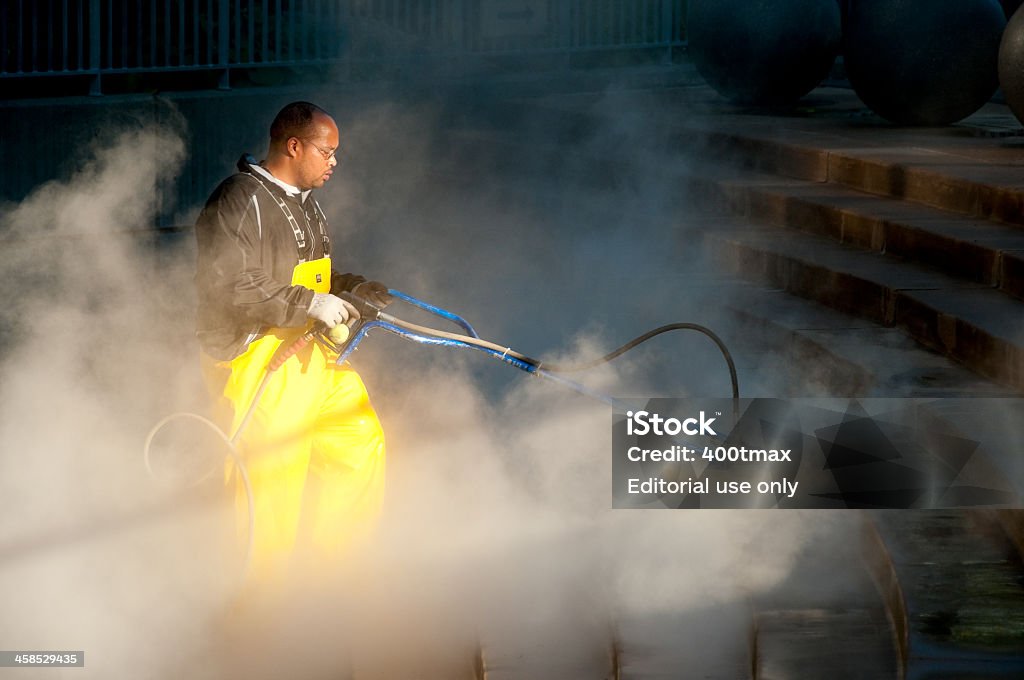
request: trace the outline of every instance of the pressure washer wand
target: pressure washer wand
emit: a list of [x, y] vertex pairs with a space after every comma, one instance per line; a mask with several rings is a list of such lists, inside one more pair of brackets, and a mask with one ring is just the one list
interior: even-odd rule
[[327, 346], [338, 354], [337, 364], [344, 363], [371, 328], [380, 328], [417, 343], [475, 349], [531, 374], [550, 379], [583, 394], [611, 404], [615, 403], [613, 398], [566, 378], [562, 374], [581, 371], [611, 361], [654, 337], [671, 331], [686, 330], [702, 333], [715, 343], [725, 359], [729, 372], [732, 390], [734, 421], [738, 419], [739, 405], [739, 389], [736, 368], [730, 353], [721, 338], [704, 326], [692, 323], [673, 323], [650, 330], [600, 358], [574, 365], [543, 362], [501, 345], [482, 339], [467, 321], [454, 314], [396, 290], [388, 290], [393, 297], [451, 321], [462, 327], [466, 334], [454, 333], [407, 322], [385, 313], [377, 306], [353, 294], [345, 293], [341, 296], [357, 307], [363, 318], [354, 334], [341, 343], [326, 342]]

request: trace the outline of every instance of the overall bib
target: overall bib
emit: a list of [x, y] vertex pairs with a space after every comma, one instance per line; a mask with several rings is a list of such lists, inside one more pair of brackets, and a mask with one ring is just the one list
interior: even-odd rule
[[[337, 366], [320, 344], [312, 342], [283, 363], [272, 376], [237, 445], [246, 466], [254, 497], [254, 543], [249, 572], [251, 582], [264, 584], [284, 578], [291, 563], [300, 557], [315, 569], [335, 567], [357, 540], [371, 530], [383, 500], [385, 452], [383, 432], [359, 375], [347, 366]], [[217, 361], [203, 354], [203, 375], [214, 399], [219, 422], [230, 435], [235, 433], [265, 375], [266, 368], [281, 344], [290, 344], [309, 328], [271, 328], [249, 345], [244, 353], [229, 361]], [[291, 283], [322, 293], [330, 292], [331, 262], [327, 257], [296, 265]], [[229, 460], [226, 471], [226, 484], [234, 484], [238, 537], [244, 547], [250, 522], [243, 483]]]

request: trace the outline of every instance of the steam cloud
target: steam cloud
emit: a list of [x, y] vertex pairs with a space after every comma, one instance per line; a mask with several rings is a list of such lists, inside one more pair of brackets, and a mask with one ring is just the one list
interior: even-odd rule
[[[792, 513], [610, 511], [610, 415], [606, 406], [475, 357], [414, 347], [390, 336], [372, 335], [355, 359], [384, 422], [389, 452], [389, 502], [374, 543], [338, 581], [298, 589], [286, 610], [272, 612], [243, 660], [222, 658], [217, 629], [234, 587], [230, 563], [218, 559], [227, 509], [172, 502], [173, 512], [148, 510], [177, 496], [144, 475], [140, 450], [147, 430], [166, 412], [204, 408], [192, 331], [192, 243], [153, 244], [141, 236], [188, 153], [184, 124], [176, 127], [135, 126], [119, 130], [68, 180], [42, 186], [2, 216], [5, 307], [0, 404], [0, 595], [4, 600], [0, 639], [8, 649], [85, 649], [88, 663], [73, 677], [213, 678], [237, 664], [253, 677], [337, 675], [346, 663], [358, 677], [448, 677], [467, 668], [478, 641], [489, 665], [535, 669], [527, 677], [571, 677], [582, 668], [607, 668], [611, 639], [631, 640], [661, 621], [685, 622], [715, 613], [700, 629], [743, 650], [745, 599], [782, 581], [800, 547], [827, 534], [829, 522]], [[340, 116], [346, 152], [341, 171], [320, 197], [334, 228], [340, 269], [359, 271], [466, 315], [484, 335], [532, 354], [594, 355], [644, 329], [695, 313], [701, 298], [680, 266], [687, 249], [672, 236], [682, 227], [670, 174], [676, 160], [659, 150], [649, 119], [627, 112], [572, 143], [546, 137], [542, 122], [517, 121], [528, 132], [509, 172], [496, 131], [472, 117], [457, 125], [445, 109], [375, 104]], [[651, 394], [646, 377], [667, 379], [660, 391], [674, 395], [724, 393], [716, 352], [690, 349], [681, 376], [664, 378], [676, 352], [650, 349], [584, 376], [590, 386], [616, 395]], [[633, 167], [611, 179], [595, 174], [588, 156], [610, 147], [633, 157]], [[343, 648], [345, 661], [312, 662], [324, 648]], [[59, 670], [38, 670], [33, 677], [64, 677]], [[184, 454], [172, 466], [199, 465]]]

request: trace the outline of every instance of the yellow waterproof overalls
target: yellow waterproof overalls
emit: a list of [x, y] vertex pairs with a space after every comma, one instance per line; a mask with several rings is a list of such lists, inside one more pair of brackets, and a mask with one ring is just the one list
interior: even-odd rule
[[[254, 543], [248, 576], [252, 584], [281, 583], [297, 554], [309, 559], [312, 566], [330, 570], [372, 525], [379, 514], [383, 496], [385, 452], [383, 433], [360, 376], [347, 366], [337, 366], [320, 344], [311, 342], [273, 373], [237, 445], [248, 473], [254, 497]], [[308, 329], [272, 328], [249, 345], [244, 353], [230, 361], [217, 361], [203, 354], [203, 374], [216, 403], [218, 419], [227, 432], [234, 434], [248, 409], [277, 349], [292, 342]], [[291, 285], [301, 285], [318, 292], [330, 292], [331, 261], [327, 257], [296, 265]], [[229, 461], [225, 483], [234, 483], [239, 539], [243, 547], [248, 539], [249, 513], [243, 484]]]

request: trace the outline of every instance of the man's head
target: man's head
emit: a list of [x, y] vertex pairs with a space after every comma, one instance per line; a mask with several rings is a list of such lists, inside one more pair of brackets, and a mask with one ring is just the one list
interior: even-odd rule
[[337, 161], [335, 156], [339, 143], [339, 132], [336, 123], [324, 110], [309, 102], [294, 102], [287, 105], [277, 114], [270, 127], [270, 147], [265, 167], [277, 178], [302, 190], [306, 190], [320, 187], [328, 180]]

